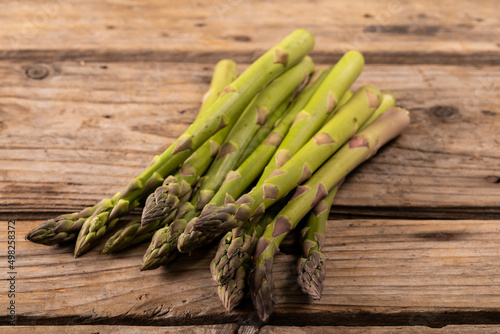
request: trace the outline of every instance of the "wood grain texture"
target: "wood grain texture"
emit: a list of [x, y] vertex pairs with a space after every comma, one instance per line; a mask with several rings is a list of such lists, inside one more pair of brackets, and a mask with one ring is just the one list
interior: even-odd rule
[[60, 334], [64, 333], [73, 334], [139, 334], [141, 333], [156, 334], [231, 334], [236, 333], [237, 325], [233, 324], [220, 324], [222, 325], [188, 326], [171, 326], [167, 327], [163, 326], [118, 326], [96, 325], [58, 326], [25, 326], [5, 327], [1, 328], [3, 334], [38, 334], [55, 333]]
[[67, 0], [21, 1], [10, 0], [2, 2], [0, 21], [9, 28], [0, 32], [0, 59], [28, 59], [42, 61], [49, 59], [130, 60], [204, 61], [213, 63], [222, 57], [233, 57], [239, 62], [249, 62], [297, 27], [308, 28], [317, 37], [316, 55], [323, 62], [330, 63], [332, 54], [337, 55], [349, 49], [357, 49], [367, 54], [369, 62], [384, 63], [499, 64], [500, 48], [497, 37], [500, 33], [497, 17], [497, 4], [495, 0], [482, 0], [479, 6], [475, 0], [460, 1], [459, 7], [454, 0], [438, 1], [426, 0], [420, 1], [398, 0], [374, 1], [294, 1], [293, 6], [284, 0], [265, 1], [221, 0], [209, 1], [189, 0], [184, 2], [152, 0], [138, 2], [130, 0], [105, 2], [96, 0], [84, 1]]
[[224, 325], [200, 326], [113, 326], [100, 325], [52, 326], [28, 326], [2, 327], [2, 333], [7, 334], [41, 334], [50, 333], [87, 334], [91, 333], [108, 334], [122, 333], [125, 334], [137, 334], [141, 333], [156, 334], [165, 334], [169, 333], [176, 334], [226, 334], [235, 333], [237, 328], [237, 334], [347, 334], [390, 334], [394, 333], [417, 334], [471, 334], [475, 333], [490, 334], [495, 334], [500, 333], [500, 326], [490, 325], [478, 325], [474, 326], [462, 325], [451, 325], [441, 328], [431, 328], [419, 326], [397, 326], [377, 327], [369, 326], [365, 327], [325, 326], [307, 326], [303, 327], [281, 326], [265, 326], [261, 328], [249, 326], [242, 326], [238, 328], [236, 325], [228, 324]]
[[380, 327], [325, 327], [321, 326], [315, 327], [310, 326], [302, 327], [296, 327], [284, 326], [280, 327], [274, 326], [265, 326], [257, 333], [262, 334], [322, 334], [326, 333], [337, 334], [398, 334], [402, 333], [407, 334], [467, 334], [471, 333], [494, 334], [500, 333], [500, 326], [464, 326], [449, 325], [443, 328], [429, 328], [420, 326]]
[[[72, 212], [111, 196], [127, 184], [129, 179], [141, 172], [155, 154], [159, 154], [183, 132], [194, 118], [203, 93], [208, 87], [212, 66], [200, 64], [168, 63], [86, 63], [66, 62], [47, 64], [0, 62], [0, 76], [4, 78], [0, 86], [0, 212], [5, 218], [40, 217], [36, 214]], [[366, 83], [395, 92], [399, 104], [411, 110], [412, 124], [404, 134], [350, 176], [338, 195], [336, 204], [342, 214], [369, 214], [385, 216], [459, 218], [469, 210], [477, 217], [498, 218], [500, 213], [496, 196], [500, 189], [500, 154], [497, 135], [500, 131], [500, 88], [496, 83], [500, 78], [499, 67], [409, 66], [368, 65], [354, 88]], [[42, 80], [32, 79], [35, 74], [45, 76]]]
[[[282, 247], [282, 251], [276, 258], [274, 270], [278, 304], [270, 325], [361, 325], [442, 326], [448, 324], [480, 324], [497, 323], [500, 315], [500, 279], [498, 275], [498, 263], [500, 259], [500, 225], [494, 221], [368, 220], [335, 220], [329, 222], [326, 235], [327, 275], [323, 297], [320, 301], [312, 301], [302, 294], [295, 280], [296, 247], [291, 238]], [[210, 277], [209, 264], [215, 250], [202, 250], [190, 257], [183, 256], [170, 267], [152, 271], [140, 272], [139, 267], [146, 244], [113, 256], [99, 255], [99, 247], [80, 259], [72, 259], [72, 247], [46, 247], [21, 240], [22, 236], [40, 221], [18, 221], [17, 226], [17, 319], [19, 325], [117, 324], [128, 325], [192, 325], [214, 323], [260, 324], [248, 298], [233, 314], [226, 313], [218, 300], [215, 284]], [[0, 248], [6, 249], [6, 233], [1, 233]], [[7, 296], [3, 293], [0, 297], [1, 306], [7, 303]], [[5, 269], [6, 257], [2, 251], [0, 262]]]

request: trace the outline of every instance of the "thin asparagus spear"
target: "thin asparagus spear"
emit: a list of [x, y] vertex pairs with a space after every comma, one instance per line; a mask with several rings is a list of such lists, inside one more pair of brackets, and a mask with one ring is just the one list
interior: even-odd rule
[[193, 229], [216, 235], [242, 225], [252, 216], [261, 214], [270, 206], [283, 197], [294, 188], [308, 179], [314, 171], [318, 168], [358, 130], [359, 126], [363, 124], [379, 105], [380, 93], [376, 88], [369, 86], [363, 86], [358, 90], [342, 109], [328, 122], [286, 163], [281, 167], [273, 171], [265, 182], [256, 186], [248, 193], [242, 196], [235, 203], [228, 203], [222, 206], [208, 205], [197, 219]]
[[382, 98], [379, 106], [370, 117], [360, 128], [358, 132], [363, 130], [364, 129], [376, 120], [382, 113], [395, 106], [396, 102], [395, 96], [394, 96], [392, 92], [388, 91], [382, 91]]
[[323, 288], [323, 282], [326, 276], [325, 265], [325, 257], [322, 251], [322, 247], [324, 243], [325, 235], [325, 228], [333, 201], [339, 187], [335, 187], [329, 191], [327, 196], [316, 204], [308, 215], [305, 227], [301, 230], [301, 240], [303, 255], [297, 262], [297, 270], [298, 272], [297, 281], [303, 292], [307, 294], [313, 299], [320, 300]]
[[227, 59], [223, 59], [218, 62], [215, 66], [210, 85], [209, 89], [204, 95], [202, 100], [202, 104], [198, 113], [198, 117], [203, 115], [216, 100], [217, 100], [224, 89], [227, 86], [237, 78], [238, 73], [236, 63], [232, 60]]
[[138, 199], [145, 197], [161, 183], [165, 177], [186, 160], [199, 146], [220, 129], [227, 125], [246, 106], [259, 90], [275, 78], [300, 61], [312, 49], [314, 42], [312, 35], [307, 30], [299, 29], [288, 36], [275, 47], [262, 56], [233, 82], [225, 88], [219, 99], [206, 111], [202, 117], [198, 117], [191, 125], [166, 151], [156, 158], [153, 164], [131, 182], [119, 196], [117, 201], [105, 206], [100, 206], [91, 217], [84, 222], [77, 239], [75, 250], [75, 257], [82, 255], [89, 250], [102, 238], [106, 231], [114, 226], [120, 217], [138, 205]]
[[252, 299], [259, 315], [263, 321], [267, 321], [274, 309], [274, 290], [272, 278], [272, 271], [274, 255], [279, 251], [279, 245], [285, 237], [311, 209], [322, 199], [326, 197], [328, 191], [333, 188], [355, 168], [367, 159], [374, 155], [379, 148], [400, 134], [410, 123], [409, 111], [399, 108], [391, 108], [383, 114], [369, 126], [354, 137], [347, 143], [334, 155], [303, 185], [297, 187], [290, 201], [267, 227], [263, 235], [258, 241], [254, 257], [254, 268], [250, 275], [250, 286]]

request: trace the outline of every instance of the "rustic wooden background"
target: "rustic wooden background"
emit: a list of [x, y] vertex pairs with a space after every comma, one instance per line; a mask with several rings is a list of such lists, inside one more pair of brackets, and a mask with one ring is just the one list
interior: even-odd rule
[[[0, 12], [0, 262], [3, 277], [7, 275], [7, 220], [17, 220], [17, 324], [23, 327], [0, 327], [0, 332], [136, 333], [141, 331], [183, 333], [496, 333], [500, 332], [500, 88], [500, 10], [497, 0], [444, 1], [426, 0], [339, 1], [231, 0], [142, 1], [4, 0]], [[348, 49], [358, 49], [366, 56], [367, 67], [355, 86], [369, 83], [394, 92], [399, 104], [411, 110], [412, 124], [404, 134], [349, 177], [339, 193], [327, 232], [328, 275], [323, 299], [314, 303], [299, 293], [293, 270], [298, 251], [291, 238], [278, 256], [275, 271], [279, 304], [268, 326], [259, 323], [248, 299], [231, 315], [221, 307], [208, 268], [213, 249], [182, 258], [169, 268], [140, 273], [139, 266], [146, 244], [113, 256], [99, 255], [99, 248], [75, 261], [71, 247], [45, 247], [24, 241], [25, 233], [49, 217], [81, 209], [115, 193], [176, 138], [194, 118], [216, 61], [228, 57], [236, 60], [242, 68], [298, 26], [307, 28], [317, 37], [313, 58], [320, 67], [332, 64]], [[7, 283], [2, 279], [0, 296], [0, 324], [7, 324]]]

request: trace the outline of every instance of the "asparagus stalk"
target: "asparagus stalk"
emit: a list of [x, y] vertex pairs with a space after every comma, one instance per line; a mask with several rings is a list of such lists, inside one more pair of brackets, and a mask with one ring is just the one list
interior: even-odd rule
[[240, 166], [256, 149], [266, 139], [268, 135], [273, 129], [275, 125], [279, 123], [286, 113], [288, 111], [287, 108], [290, 102], [289, 103], [288, 99], [281, 103], [268, 119], [264, 125], [260, 128], [251, 140], [238, 161], [237, 166]]
[[303, 292], [315, 299], [320, 300], [323, 288], [323, 282], [326, 276], [325, 265], [325, 257], [322, 251], [322, 247], [324, 243], [325, 235], [325, 228], [333, 201], [339, 187], [334, 187], [323, 200], [319, 201], [314, 207], [308, 215], [305, 227], [301, 230], [301, 240], [303, 255], [297, 262], [297, 270], [298, 272], [297, 281]]
[[209, 89], [204, 95], [202, 100], [202, 104], [198, 113], [198, 117], [203, 115], [210, 107], [217, 100], [224, 89], [227, 86], [237, 78], [238, 73], [236, 63], [232, 60], [227, 59], [223, 59], [218, 62], [215, 66], [210, 85]]
[[[320, 300], [323, 288], [323, 282], [326, 274], [325, 267], [325, 257], [321, 250], [324, 238], [326, 223], [333, 201], [339, 187], [334, 187], [329, 193], [327, 197], [318, 203], [310, 213], [308, 217], [306, 225], [301, 232], [302, 236], [303, 257], [298, 260], [297, 265], [298, 274], [297, 279], [299, 285], [304, 293], [308, 294], [312, 299]], [[395, 96], [390, 92], [386, 91], [382, 93], [382, 100], [379, 106], [366, 122], [362, 126], [357, 132], [360, 132], [372, 123], [384, 112], [395, 105]]]
[[235, 203], [228, 203], [222, 206], [207, 205], [194, 224], [194, 229], [216, 235], [242, 225], [253, 216], [262, 214], [267, 208], [283, 197], [294, 188], [309, 178], [314, 171], [347, 141], [368, 118], [379, 104], [380, 98], [380, 93], [376, 88], [369, 86], [363, 86], [358, 90], [342, 109], [328, 122], [286, 163], [278, 169], [274, 170], [266, 180], [260, 185], [255, 186], [250, 192], [242, 196]]
[[[84, 221], [94, 213], [98, 206], [98, 205], [86, 208], [82, 211], [69, 214], [60, 215], [41, 224], [27, 234], [26, 239], [36, 243], [47, 245], [54, 245], [67, 242], [73, 240], [77, 235]], [[103, 199], [101, 203], [104, 202], [111, 201], [111, 199]]]
[[192, 203], [186, 202], [179, 210], [183, 211], [183, 213], [179, 215], [181, 217], [175, 219], [173, 223], [156, 231], [153, 236], [150, 244], [143, 257], [143, 260], [141, 266], [141, 271], [155, 269], [162, 265], [170, 262], [175, 259], [178, 254], [177, 247], [177, 242], [179, 237], [184, 230], [189, 220], [195, 217], [198, 213]]
[[[163, 187], [158, 187], [154, 194], [159, 203], [163, 203], [165, 212], [157, 213], [160, 217], [155, 223], [144, 226], [140, 225], [143, 218], [132, 221], [123, 228], [119, 230], [108, 239], [102, 251], [103, 254], [113, 253], [147, 240], [150, 240], [156, 230], [172, 222], [176, 216], [178, 207], [189, 201], [191, 194], [191, 187], [179, 180], [179, 176], [170, 176], [165, 179]], [[164, 197], [158, 194], [159, 190], [169, 195]], [[157, 207], [163, 206], [158, 204]], [[170, 197], [176, 197], [173, 199]], [[152, 197], [150, 196], [148, 200]]]
[[370, 117], [360, 128], [358, 131], [362, 131], [364, 129], [376, 120], [382, 113], [395, 106], [396, 102], [396, 99], [392, 92], [388, 91], [382, 91], [382, 98], [379, 106]]
[[288, 204], [284, 207], [267, 227], [263, 235], [258, 241], [254, 257], [254, 268], [250, 275], [250, 286], [252, 299], [260, 317], [263, 321], [267, 321], [274, 308], [274, 290], [272, 278], [273, 257], [279, 250], [279, 245], [285, 237], [311, 209], [322, 199], [326, 197], [328, 191], [333, 188], [355, 168], [364, 161], [374, 155], [379, 148], [400, 134], [411, 123], [408, 111], [398, 108], [391, 108], [383, 114], [369, 126], [354, 137], [347, 143], [316, 172], [304, 185], [298, 186]]
[[[86, 219], [93, 215], [96, 210], [102, 202], [95, 206], [86, 208], [80, 212], [62, 215], [41, 224], [41, 225], [29, 232], [26, 238], [31, 241], [47, 245], [53, 245], [64, 242], [70, 241], [76, 237]], [[226, 86], [236, 79], [237, 75], [236, 64], [230, 60], [221, 60], [216, 65], [209, 90], [205, 93], [202, 105], [197, 116], [204, 114], [215, 101]], [[123, 232], [129, 236], [134, 229], [131, 222]], [[223, 133], [226, 128], [215, 134]], [[125, 241], [127, 237], [120, 239]], [[109, 201], [109, 198], [102, 201]], [[115, 240], [119, 240], [117, 235]], [[227, 136], [228, 131], [225, 131]]]
[[165, 177], [181, 164], [200, 146], [210, 137], [219, 130], [231, 122], [250, 101], [260, 89], [284, 72], [299, 62], [312, 48], [314, 43], [312, 35], [307, 30], [299, 29], [288, 36], [275, 47], [262, 56], [233, 82], [225, 88], [221, 96], [202, 116], [197, 118], [185, 132], [163, 153], [155, 159], [154, 163], [141, 174], [130, 182], [123, 192], [118, 196], [117, 201], [107, 206], [99, 206], [92, 216], [85, 221], [78, 236], [75, 249], [75, 258], [91, 249], [102, 237], [106, 231], [114, 226], [120, 217], [137, 205], [139, 199], [145, 197], [161, 183]]
[[274, 155], [262, 174], [260, 180], [266, 180], [273, 170], [282, 166], [317, 132], [329, 115], [331, 115], [340, 99], [360, 74], [364, 65], [364, 59], [360, 52], [354, 51], [349, 51], [332, 68], [323, 82], [310, 99], [304, 109], [297, 114], [293, 124], [286, 135], [283, 139]]

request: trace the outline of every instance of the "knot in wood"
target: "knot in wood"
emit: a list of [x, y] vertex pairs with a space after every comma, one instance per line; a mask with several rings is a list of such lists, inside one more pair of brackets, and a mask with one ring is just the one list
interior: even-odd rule
[[31, 79], [38, 80], [42, 80], [46, 78], [50, 73], [49, 69], [46, 67], [42, 65], [30, 65], [26, 70], [25, 72], [27, 77]]
[[441, 120], [441, 122], [448, 123], [453, 123], [458, 122], [461, 120], [461, 116], [459, 112], [458, 108], [451, 106], [442, 106], [438, 105], [431, 108], [430, 110], [435, 116]]

